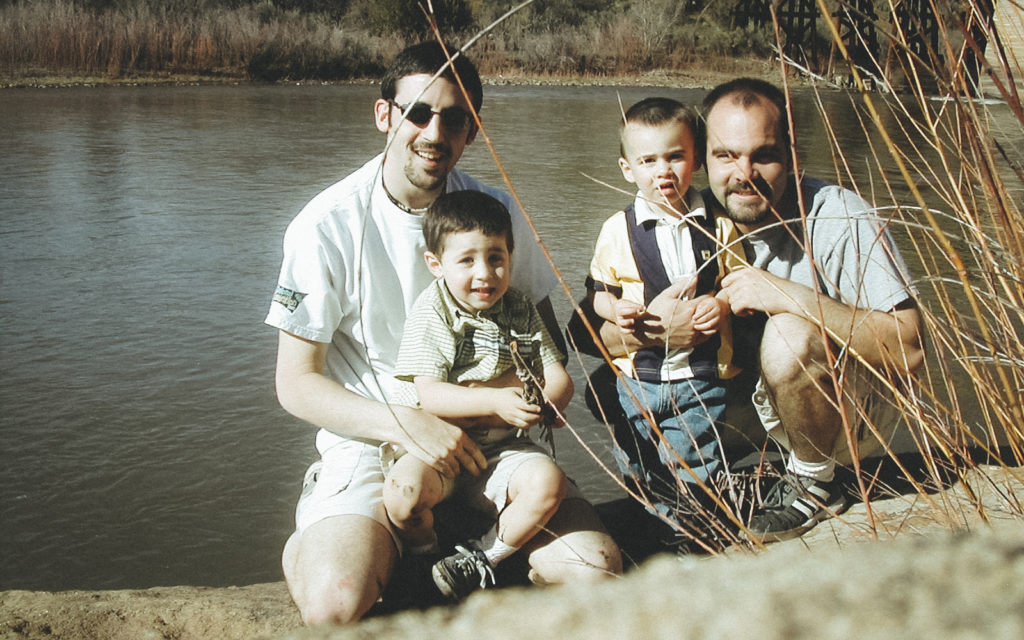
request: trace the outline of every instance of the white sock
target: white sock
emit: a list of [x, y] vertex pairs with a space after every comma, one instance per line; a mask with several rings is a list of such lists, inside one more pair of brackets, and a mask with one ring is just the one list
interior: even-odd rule
[[796, 475], [809, 477], [820, 482], [829, 482], [834, 479], [836, 463], [834, 459], [829, 459], [822, 462], [808, 462], [800, 460], [795, 454], [791, 453], [787, 465], [787, 470]]
[[498, 538], [496, 526], [490, 530], [481, 540], [481, 547], [488, 560], [493, 567], [516, 552], [519, 549], [506, 544]]

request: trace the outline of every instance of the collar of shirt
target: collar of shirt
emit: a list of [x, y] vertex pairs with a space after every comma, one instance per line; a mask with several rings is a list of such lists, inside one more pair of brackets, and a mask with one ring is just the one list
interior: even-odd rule
[[686, 219], [690, 217], [705, 217], [706, 211], [703, 199], [698, 191], [690, 186], [683, 201], [689, 211], [682, 217], [674, 217], [665, 212], [661, 208], [646, 200], [638, 193], [634, 203], [637, 224], [641, 225], [645, 222], [653, 220], [660, 224], [676, 227], [686, 225]]

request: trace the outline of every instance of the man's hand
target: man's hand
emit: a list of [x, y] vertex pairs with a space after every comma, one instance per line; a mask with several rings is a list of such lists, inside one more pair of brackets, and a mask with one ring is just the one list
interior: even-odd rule
[[718, 298], [730, 307], [732, 313], [738, 316], [749, 316], [756, 312], [764, 312], [770, 315], [785, 313], [793, 313], [797, 315], [804, 315], [803, 310], [799, 305], [798, 296], [806, 294], [814, 295], [814, 291], [806, 287], [781, 278], [761, 269], [747, 267], [732, 272], [723, 278]]
[[650, 344], [667, 344], [671, 348], [689, 349], [708, 338], [695, 329], [694, 322], [695, 301], [684, 299], [693, 295], [696, 285], [696, 277], [687, 281], [680, 281], [671, 285], [656, 296], [647, 307], [647, 313], [641, 320], [641, 327], [636, 328], [638, 333], [642, 332]]
[[460, 428], [423, 411], [410, 409], [397, 413], [406, 436], [398, 441], [409, 453], [446, 476], [453, 477], [464, 471], [477, 476], [487, 466], [486, 459], [475, 442]]

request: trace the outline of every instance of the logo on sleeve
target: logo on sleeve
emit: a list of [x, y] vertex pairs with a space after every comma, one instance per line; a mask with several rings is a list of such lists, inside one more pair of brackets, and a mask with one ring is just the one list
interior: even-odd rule
[[306, 295], [305, 293], [297, 292], [279, 285], [277, 288], [273, 297], [273, 302], [280, 304], [286, 308], [290, 312], [294, 312], [303, 299]]

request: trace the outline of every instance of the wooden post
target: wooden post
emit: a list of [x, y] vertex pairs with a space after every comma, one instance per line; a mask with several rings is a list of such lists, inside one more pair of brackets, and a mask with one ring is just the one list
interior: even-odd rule
[[877, 63], [879, 54], [879, 49], [875, 24], [877, 19], [872, 0], [845, 0], [833, 15], [837, 20], [840, 37], [853, 63], [869, 75], [878, 78], [882, 75]]

